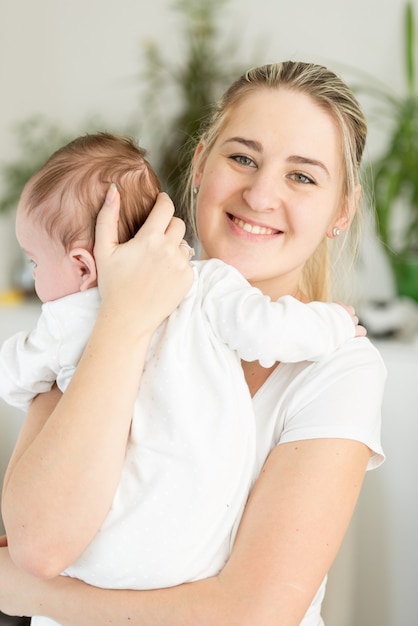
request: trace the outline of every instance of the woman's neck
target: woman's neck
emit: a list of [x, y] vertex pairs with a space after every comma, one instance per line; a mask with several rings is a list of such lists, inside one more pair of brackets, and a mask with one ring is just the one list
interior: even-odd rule
[[248, 362], [242, 360], [242, 365], [245, 377], [245, 378], [252, 398], [255, 394], [265, 382], [270, 375], [278, 365], [279, 363], [274, 364], [271, 368], [263, 368], [258, 361]]
[[294, 280], [285, 281], [281, 280], [280, 281], [276, 280], [264, 280], [260, 281], [256, 280], [254, 281], [250, 280], [251, 285], [259, 289], [264, 294], [268, 296], [273, 300], [277, 300], [284, 296], [291, 296], [305, 303], [309, 301], [306, 295], [301, 290], [299, 286], [299, 282]]

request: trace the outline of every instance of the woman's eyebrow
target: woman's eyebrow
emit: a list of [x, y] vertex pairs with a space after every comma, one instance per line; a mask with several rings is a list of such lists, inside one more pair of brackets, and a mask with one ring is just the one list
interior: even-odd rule
[[[308, 165], [312, 165], [321, 168], [325, 172], [328, 177], [330, 176], [329, 170], [323, 162], [319, 160], [299, 155], [291, 155], [285, 160], [289, 163], [303, 164]], [[244, 138], [239, 136], [235, 136], [228, 139], [224, 142], [224, 146], [230, 143], [240, 143], [246, 147], [251, 149], [260, 153], [263, 151], [262, 145], [259, 141]]]
[[224, 142], [224, 146], [225, 145], [229, 143], [240, 143], [249, 148], [261, 153], [262, 151], [262, 147], [261, 143], [257, 141], [244, 138], [242, 137], [236, 136], [228, 139]]
[[295, 163], [304, 165], [312, 165], [321, 168], [329, 178], [330, 174], [327, 168], [323, 162], [315, 159], [298, 155], [291, 155], [285, 160], [289, 163]]

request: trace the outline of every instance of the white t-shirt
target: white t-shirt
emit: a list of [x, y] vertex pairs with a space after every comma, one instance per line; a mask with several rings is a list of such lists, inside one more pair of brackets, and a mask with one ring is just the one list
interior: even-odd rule
[[[370, 448], [371, 452], [368, 469], [374, 469], [382, 463], [384, 458], [380, 437], [381, 423], [381, 406], [386, 375], [386, 369], [380, 354], [367, 338], [355, 338], [334, 353], [316, 363], [280, 363], [252, 399], [256, 417], [256, 450], [255, 479], [258, 475], [272, 447], [282, 443], [319, 438], [343, 438], [362, 442]], [[326, 582], [325, 578], [300, 626], [323, 626], [320, 613]]]
[[[365, 443], [371, 451], [368, 469], [377, 468], [384, 459], [380, 441], [381, 405], [386, 374], [386, 369], [378, 352], [367, 338], [352, 339], [340, 349], [317, 363], [279, 364], [253, 398], [256, 434], [256, 460], [253, 479], [257, 477], [270, 451], [277, 445], [288, 442], [314, 438], [347, 438]], [[324, 580], [300, 626], [323, 626], [320, 611], [326, 580]], [[57, 623], [45, 618], [35, 618], [32, 622], [38, 626], [49, 626]], [[237, 519], [232, 537], [240, 523]]]
[[[303, 358], [315, 359], [325, 354], [332, 358], [334, 349], [355, 332], [350, 318], [340, 306], [317, 303], [304, 305], [287, 296], [275, 304], [253, 288], [233, 269], [214, 261], [194, 263], [196, 281], [184, 301], [153, 336], [136, 404], [124, 470], [111, 510], [98, 534], [78, 560], [66, 573], [101, 587], [146, 588], [168, 586], [216, 574], [228, 558], [232, 528], [241, 515], [251, 482], [257, 474], [270, 448], [282, 439], [279, 422], [270, 433], [278, 409], [268, 401], [254, 420], [251, 402], [239, 360], [257, 360], [268, 367], [276, 361], [299, 361]], [[7, 368], [7, 372], [24, 372], [26, 377], [17, 397], [24, 403], [31, 394], [45, 391], [56, 378], [65, 390], [93, 324], [99, 303], [96, 289], [44, 305], [37, 331], [9, 342], [1, 354], [18, 355], [19, 367]], [[33, 369], [19, 353], [28, 351], [32, 360], [42, 362], [43, 386], [32, 389], [28, 382]], [[55, 343], [48, 368], [43, 362], [51, 334]], [[299, 372], [310, 366], [307, 362], [295, 364], [295, 370], [283, 370], [283, 364], [274, 372]], [[268, 385], [270, 378], [254, 400], [256, 406]], [[260, 432], [261, 416], [268, 421]], [[274, 389], [275, 402], [282, 395]], [[373, 449], [381, 453], [377, 440]], [[43, 624], [35, 618], [33, 624]]]

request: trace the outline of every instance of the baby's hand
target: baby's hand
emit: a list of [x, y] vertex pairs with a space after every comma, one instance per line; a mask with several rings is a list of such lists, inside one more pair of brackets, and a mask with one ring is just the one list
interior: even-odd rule
[[366, 336], [367, 332], [366, 328], [359, 324], [359, 320], [355, 312], [355, 308], [350, 305], [346, 305], [340, 302], [336, 303], [344, 308], [351, 317], [353, 324], [355, 328], [355, 337], [362, 337]]

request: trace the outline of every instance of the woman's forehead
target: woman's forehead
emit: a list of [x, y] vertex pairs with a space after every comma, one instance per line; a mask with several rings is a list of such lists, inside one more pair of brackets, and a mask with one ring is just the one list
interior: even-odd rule
[[302, 156], [306, 150], [312, 156], [316, 153], [321, 153], [323, 158], [334, 159], [341, 151], [341, 134], [333, 116], [316, 102], [312, 97], [305, 93], [296, 90], [284, 88], [276, 89], [261, 89], [248, 94], [238, 102], [230, 112], [218, 137], [218, 143], [222, 143], [236, 137], [258, 142], [265, 148], [283, 149]]

